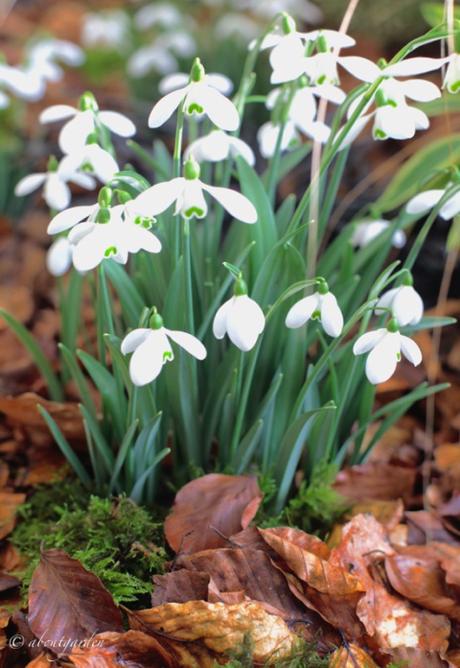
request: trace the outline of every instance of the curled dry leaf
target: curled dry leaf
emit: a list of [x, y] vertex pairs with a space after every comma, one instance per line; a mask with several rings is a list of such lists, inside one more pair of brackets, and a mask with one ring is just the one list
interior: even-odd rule
[[130, 623], [134, 629], [150, 634], [157, 638], [163, 638], [176, 652], [186, 652], [190, 644], [203, 648], [208, 654], [210, 661], [202, 662], [207, 654], [202, 654], [201, 663], [183, 663], [179, 665], [206, 667], [214, 665], [213, 660], [241, 648], [246, 638], [252, 643], [254, 663], [260, 663], [270, 665], [287, 657], [293, 652], [298, 642], [297, 636], [291, 632], [286, 624], [280, 617], [267, 613], [258, 602], [246, 602], [235, 605], [226, 605], [222, 603], [211, 603], [200, 601], [193, 601], [186, 603], [169, 603], [155, 608], [130, 613]]
[[50, 414], [59, 426], [65, 437], [70, 440], [81, 441], [85, 439], [84, 427], [78, 405], [70, 402], [62, 403], [46, 400], [34, 393], [30, 392], [18, 396], [0, 397], [0, 411], [6, 414], [10, 422], [17, 425], [48, 433], [48, 428], [42, 417], [36, 408], [37, 404], [41, 404]]
[[408, 544], [424, 544], [430, 541], [441, 542], [459, 546], [460, 543], [453, 534], [446, 530], [440, 517], [432, 511], [418, 510], [420, 511], [410, 511], [405, 513], [408, 526]]
[[0, 592], [3, 592], [13, 588], [18, 587], [21, 583], [19, 579], [13, 576], [6, 573], [0, 572]]
[[338, 648], [331, 656], [329, 660], [329, 668], [379, 668], [373, 660], [361, 647], [351, 643], [346, 647]]
[[243, 476], [231, 476], [219, 474], [210, 474], [189, 482], [177, 493], [171, 514], [167, 517], [164, 527], [166, 537], [172, 549], [176, 552], [191, 553], [228, 544], [226, 538], [247, 527], [256, 514], [263, 497], [255, 477]]
[[344, 497], [354, 502], [373, 500], [395, 500], [411, 496], [416, 476], [416, 468], [408, 468], [381, 462], [368, 462], [368, 463], [344, 469], [338, 473], [334, 486], [335, 490]]
[[152, 607], [171, 602], [183, 603], [188, 601], [201, 600], [207, 600], [208, 594], [208, 587], [210, 580], [209, 574], [203, 572], [182, 569], [172, 571], [163, 575], [158, 575], [153, 577], [154, 589], [152, 596]]
[[8, 536], [14, 528], [16, 521], [16, 516], [18, 507], [25, 502], [26, 495], [21, 493], [15, 493], [7, 491], [0, 491], [0, 540]]
[[410, 546], [401, 550], [397, 553], [385, 559], [386, 572], [391, 585], [400, 594], [420, 606], [432, 611], [446, 615], [460, 622], [460, 601], [449, 593], [444, 572], [435, 556], [423, 546]]
[[34, 572], [29, 589], [29, 611], [28, 620], [31, 629], [36, 636], [48, 641], [48, 645], [59, 655], [63, 646], [58, 644], [64, 639], [85, 640], [97, 633], [110, 630], [117, 631], [123, 630], [121, 613], [115, 605], [110, 594], [105, 588], [98, 577], [88, 571], [76, 560], [69, 557], [64, 551], [55, 549], [42, 552], [39, 565]]
[[84, 645], [73, 649], [68, 659], [78, 668], [117, 668], [125, 666], [127, 668], [176, 668], [177, 664], [167, 650], [153, 637], [139, 631], [131, 630], [125, 633], [106, 632], [96, 635]]
[[271, 545], [270, 540], [278, 541], [278, 545], [283, 542], [295, 548], [307, 551], [322, 559], [328, 559], [330, 551], [326, 543], [317, 537], [307, 533], [299, 529], [290, 527], [276, 527], [268, 529], [257, 529], [262, 538], [275, 552], [279, 554], [278, 550]]

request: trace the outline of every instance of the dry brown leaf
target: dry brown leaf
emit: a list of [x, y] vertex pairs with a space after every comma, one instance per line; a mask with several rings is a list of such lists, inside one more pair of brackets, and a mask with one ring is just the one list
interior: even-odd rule
[[453, 664], [448, 661], [441, 658], [438, 652], [427, 651], [417, 648], [397, 648], [399, 649], [392, 650], [390, 654], [394, 663], [401, 666], [401, 668], [407, 666], [407, 668], [453, 668]]
[[460, 443], [446, 443], [435, 448], [434, 453], [436, 467], [442, 472], [446, 472], [455, 467], [460, 467]]
[[18, 587], [21, 583], [19, 579], [13, 576], [6, 573], [0, 572], [0, 592], [3, 592], [13, 588]]
[[361, 514], [370, 514], [388, 530], [391, 531], [400, 523], [404, 515], [404, 505], [402, 499], [396, 500], [370, 500], [355, 504], [350, 511], [348, 515], [349, 518]]
[[346, 647], [338, 648], [331, 656], [329, 660], [329, 668], [379, 668], [373, 660], [362, 648], [352, 643], [351, 643]]
[[172, 571], [164, 575], [158, 575], [154, 576], [153, 581], [155, 586], [152, 596], [152, 606], [154, 607], [165, 603], [172, 602], [180, 603], [197, 600], [207, 600], [210, 577], [208, 573], [181, 569]]
[[26, 495], [21, 493], [15, 493], [7, 491], [0, 491], [0, 539], [2, 539], [9, 535], [14, 528], [16, 521], [16, 516], [18, 507], [25, 502]]
[[286, 624], [280, 617], [267, 613], [258, 602], [246, 602], [235, 605], [226, 605], [222, 603], [211, 603], [199, 601], [184, 603], [168, 603], [152, 609], [130, 613], [130, 623], [134, 629], [150, 634], [157, 638], [165, 637], [177, 651], [183, 642], [185, 651], [190, 643], [203, 647], [210, 655], [210, 662], [197, 664], [189, 663], [184, 665], [197, 665], [201, 668], [214, 665], [213, 658], [225, 655], [242, 647], [245, 638], [249, 639], [253, 648], [253, 661], [270, 665], [290, 655], [296, 647], [298, 640], [297, 636], [290, 631]]
[[262, 500], [262, 495], [255, 477], [243, 476], [231, 476], [219, 474], [210, 474], [189, 482], [177, 493], [171, 514], [167, 517], [164, 525], [165, 535], [172, 549], [177, 552], [191, 553], [228, 544], [225, 538], [247, 527], [255, 515]]
[[[0, 285], [0, 308], [4, 309], [22, 323], [25, 323], [30, 320], [33, 314], [34, 306], [33, 298], [31, 292], [27, 287], [19, 285], [10, 286]], [[0, 316], [0, 331], [9, 327], [4, 319]]]
[[408, 468], [380, 462], [369, 462], [365, 464], [344, 469], [338, 473], [334, 486], [335, 490], [344, 497], [354, 502], [373, 500], [395, 500], [411, 497], [417, 471], [413, 468]]
[[431, 541], [442, 542], [458, 546], [459, 542], [450, 532], [446, 530], [440, 518], [433, 512], [421, 510], [419, 511], [410, 511], [405, 513], [409, 529], [408, 534], [408, 543], [421, 545]]
[[397, 554], [385, 558], [385, 566], [387, 575], [392, 586], [399, 594], [420, 606], [460, 621], [460, 601], [449, 595], [446, 584], [445, 575], [438, 561], [425, 546], [411, 546], [401, 549]]
[[[119, 631], [123, 630], [121, 613], [115, 605], [111, 596], [97, 576], [87, 570], [76, 560], [71, 558], [63, 551], [54, 549], [42, 552], [39, 565], [34, 572], [29, 589], [29, 610], [28, 621], [31, 629], [36, 636], [52, 643], [59, 643], [63, 639], [84, 640], [90, 638], [93, 634], [109, 630]], [[59, 655], [60, 645], [52, 649]]]
[[51, 655], [45, 653], [41, 653], [31, 661], [27, 664], [26, 668], [50, 668], [55, 664], [54, 660]]
[[41, 415], [37, 410], [37, 404], [41, 404], [50, 414], [58, 425], [65, 437], [72, 441], [83, 441], [85, 437], [84, 427], [80, 411], [77, 403], [61, 403], [47, 400], [32, 392], [28, 392], [19, 396], [0, 397], [0, 411], [6, 414], [11, 423], [48, 433], [48, 428]]
[[175, 660], [163, 646], [153, 637], [139, 631], [131, 630], [125, 633], [104, 632], [95, 636], [84, 646], [74, 648], [69, 657], [70, 661], [78, 668], [176, 668], [177, 664]]
[[299, 529], [290, 527], [275, 527], [268, 529], [258, 529], [259, 534], [263, 539], [271, 548], [270, 540], [281, 540], [285, 541], [291, 545], [307, 551], [322, 559], [328, 559], [330, 551], [326, 543], [317, 537], [307, 533]]

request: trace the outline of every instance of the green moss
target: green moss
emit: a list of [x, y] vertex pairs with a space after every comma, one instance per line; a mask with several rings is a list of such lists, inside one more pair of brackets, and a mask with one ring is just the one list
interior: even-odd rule
[[89, 495], [79, 483], [64, 481], [52, 486], [42, 486], [20, 510], [21, 521], [12, 535], [12, 542], [28, 559], [28, 569], [21, 575], [26, 592], [33, 572], [38, 563], [40, 549], [61, 548], [81, 562], [83, 566], [97, 575], [112, 594], [116, 602], [134, 602], [144, 605], [148, 602], [148, 596], [152, 589], [152, 575], [164, 572], [164, 565], [167, 557], [162, 532], [162, 524], [145, 509], [136, 505], [128, 498], [104, 499]]
[[[313, 643], [308, 643], [299, 638], [299, 640], [291, 655], [274, 663], [268, 663], [264, 665], [274, 668], [327, 668], [328, 664], [328, 658], [319, 656]], [[229, 661], [225, 664], [227, 668], [253, 668], [252, 648], [250, 639], [246, 638], [242, 647], [238, 652], [229, 655]], [[215, 663], [216, 668], [219, 664]]]

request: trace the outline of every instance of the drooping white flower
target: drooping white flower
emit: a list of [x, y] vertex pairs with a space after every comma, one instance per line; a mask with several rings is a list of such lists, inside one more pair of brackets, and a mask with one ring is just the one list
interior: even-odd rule
[[[275, 152], [282, 126], [269, 121], [261, 126], [257, 133], [257, 137], [260, 153], [265, 158], [271, 158]], [[300, 134], [297, 131], [293, 121], [289, 120], [285, 123], [280, 145], [280, 151], [282, 152], [300, 144], [301, 140]]]
[[216, 22], [214, 28], [216, 36], [220, 39], [226, 39], [230, 38], [241, 41], [245, 46], [260, 34], [260, 25], [250, 17], [240, 13], [232, 12], [223, 14]]
[[[436, 206], [444, 196], [447, 191], [454, 184], [450, 183], [443, 189], [432, 189], [422, 192], [415, 196], [407, 203], [406, 208], [407, 213], [417, 215], [428, 211]], [[440, 217], [445, 220], [449, 220], [460, 214], [460, 192], [456, 192], [441, 206], [439, 213]]]
[[253, 204], [242, 194], [229, 188], [210, 186], [199, 179], [200, 173], [200, 167], [191, 156], [186, 162], [184, 168], [184, 177], [178, 177], [166, 182], [156, 184], [143, 192], [134, 200], [126, 206], [135, 207], [137, 212], [147, 216], [160, 214], [167, 209], [175, 202], [175, 215], [180, 215], [186, 219], [196, 218], [201, 219], [207, 215], [208, 207], [204, 196], [204, 192], [208, 193], [227, 211], [235, 218], [245, 223], [252, 224], [257, 221], [257, 212]]
[[143, 386], [149, 384], [157, 378], [165, 364], [174, 360], [174, 355], [170, 340], [182, 348], [197, 359], [202, 360], [206, 358], [207, 352], [203, 344], [194, 336], [186, 332], [175, 330], [170, 330], [164, 327], [162, 318], [155, 310], [151, 318], [149, 328], [138, 328], [129, 333], [123, 340], [121, 346], [121, 352], [125, 355], [133, 352], [129, 366], [129, 371], [132, 382], [137, 386]]
[[[153, 70], [163, 75], [168, 74], [176, 70], [178, 66], [177, 56], [185, 58], [191, 57], [196, 51], [196, 44], [194, 39], [188, 32], [182, 31], [175, 31], [159, 35], [152, 44], [139, 48], [130, 58], [128, 62], [128, 73], [135, 77], [141, 77], [146, 75], [149, 71]], [[184, 84], [188, 83], [188, 78]]]
[[[0, 86], [16, 96], [27, 101], [37, 101], [44, 95], [46, 87], [46, 83], [43, 79], [27, 73], [20, 68], [11, 66], [0, 62]], [[9, 98], [4, 92], [0, 92], [0, 108], [6, 108], [9, 104]]]
[[157, 237], [151, 233], [152, 219], [146, 219], [136, 215], [124, 205], [110, 206], [112, 195], [110, 188], [105, 187], [99, 192], [98, 205], [72, 207], [63, 211], [53, 218], [48, 227], [48, 234], [57, 234], [70, 229], [68, 240], [73, 247], [73, 261], [75, 268], [79, 271], [88, 271], [94, 268], [105, 259], [112, 259], [121, 264], [126, 264], [129, 253], [136, 253], [142, 250], [153, 253], [161, 251], [161, 244]]
[[61, 163], [64, 169], [76, 169], [83, 167], [96, 176], [101, 183], [105, 184], [112, 180], [115, 174], [119, 171], [119, 167], [114, 157], [107, 151], [102, 148], [96, 143], [95, 138], [90, 135], [88, 139], [88, 143], [80, 148], [76, 148], [72, 153], [64, 157]]
[[387, 291], [379, 298], [374, 311], [379, 315], [379, 309], [385, 308], [390, 309], [399, 326], [414, 325], [419, 323], [423, 316], [424, 307], [422, 299], [413, 287], [412, 282], [412, 277], [408, 275], [404, 284]]
[[255, 162], [255, 156], [250, 146], [245, 142], [237, 137], [227, 134], [221, 130], [213, 130], [209, 134], [199, 138], [190, 144], [183, 155], [186, 159], [192, 154], [198, 162], [206, 161], [219, 162], [225, 160], [230, 156], [241, 156], [252, 166]]
[[327, 283], [324, 280], [318, 281], [318, 290], [313, 294], [301, 299], [291, 307], [286, 317], [285, 323], [288, 328], [295, 329], [302, 326], [312, 319], [319, 319], [324, 330], [330, 337], [339, 337], [342, 331], [344, 322], [342, 313], [335, 296], [329, 291]]
[[[360, 247], [365, 247], [386, 230], [392, 224], [388, 221], [383, 219], [377, 220], [366, 220], [359, 223], [356, 227], [351, 239], [351, 243], [355, 246]], [[406, 243], [407, 239], [403, 230], [396, 230], [393, 235], [392, 240], [392, 245], [396, 248], [402, 248]]]
[[[168, 93], [156, 103], [150, 114], [148, 123], [151, 128], [159, 127], [167, 121], [178, 107], [182, 104], [184, 112], [188, 115], [196, 115], [201, 116], [205, 114], [218, 128], [229, 131], [237, 130], [240, 121], [238, 112], [233, 103], [220, 92], [217, 77], [210, 75], [206, 75], [199, 59], [195, 59], [192, 69], [189, 82], [184, 86]], [[183, 75], [176, 75], [175, 82]], [[172, 82], [172, 76], [169, 81]]]
[[460, 54], [454, 53], [448, 58], [448, 66], [445, 73], [443, 84], [443, 88], [447, 89], [448, 92], [452, 94], [458, 93], [460, 89]]
[[64, 275], [69, 270], [72, 265], [73, 253], [73, 247], [67, 237], [63, 237], [61, 236], [52, 243], [47, 252], [46, 257], [46, 266], [51, 275], [58, 277]]
[[43, 124], [64, 120], [68, 120], [59, 133], [59, 146], [64, 153], [70, 154], [81, 149], [86, 143], [90, 135], [97, 133], [97, 125], [101, 124], [117, 135], [124, 137], [130, 137], [135, 134], [136, 128], [132, 121], [119, 112], [109, 111], [99, 111], [95, 98], [90, 92], [81, 96], [78, 108], [63, 104], [50, 106], [41, 113], [39, 121]]
[[237, 5], [242, 9], [246, 9], [266, 20], [271, 20], [278, 14], [282, 12], [286, 12], [296, 18], [308, 23], [315, 24], [322, 19], [322, 12], [317, 6], [308, 0], [265, 0], [261, 3], [260, 0], [237, 0]]
[[247, 295], [247, 286], [241, 276], [235, 281], [234, 296], [220, 306], [214, 318], [213, 325], [213, 334], [218, 339], [223, 339], [226, 334], [234, 345], [244, 352], [250, 351], [255, 345], [265, 326], [265, 317], [263, 312], [259, 305]]
[[84, 51], [77, 45], [71, 42], [64, 40], [51, 38], [37, 41], [28, 51], [24, 71], [31, 81], [35, 79], [35, 86], [39, 86], [39, 82], [56, 82], [61, 80], [64, 73], [60, 63], [70, 66], [75, 67], [81, 66], [85, 59]]
[[353, 354], [358, 355], [369, 353], [366, 362], [366, 375], [371, 384], [379, 384], [387, 381], [394, 373], [402, 354], [416, 367], [422, 362], [422, 354], [418, 345], [408, 337], [401, 334], [397, 323], [394, 319], [389, 322], [388, 327], [368, 332], [358, 338], [353, 347]]
[[79, 165], [73, 164], [69, 164], [64, 158], [59, 164], [55, 158], [50, 158], [47, 172], [31, 174], [21, 179], [17, 184], [15, 188], [15, 196], [24, 196], [28, 195], [40, 187], [44, 185], [43, 196], [47, 204], [52, 210], [61, 211], [69, 206], [71, 199], [71, 192], [67, 182], [72, 182], [86, 189], [91, 190], [95, 188], [95, 181], [91, 176], [77, 171]]
[[81, 34], [82, 43], [87, 47], [95, 47], [99, 46], [114, 48], [118, 48], [124, 51], [129, 45], [129, 24], [127, 15], [124, 11], [115, 9], [101, 12], [88, 12], [83, 18], [83, 22]]
[[[184, 87], [190, 82], [190, 75], [180, 72], [165, 76], [159, 83], [158, 89], [161, 94], [164, 95]], [[221, 93], [226, 96], [230, 95], [233, 89], [233, 83], [226, 75], [218, 73], [205, 73], [205, 79], [212, 87], [217, 89]]]
[[164, 28], [172, 28], [178, 26], [182, 21], [182, 15], [178, 8], [169, 3], [155, 2], [155, 4], [148, 4], [136, 12], [134, 21], [137, 28], [141, 30], [146, 30], [158, 25]]

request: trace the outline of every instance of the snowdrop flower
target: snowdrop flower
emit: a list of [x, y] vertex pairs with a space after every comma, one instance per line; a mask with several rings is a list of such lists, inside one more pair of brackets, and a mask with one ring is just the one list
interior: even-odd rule
[[34, 77], [39, 80], [54, 82], [60, 81], [63, 75], [62, 67], [57, 63], [61, 62], [67, 65], [75, 67], [82, 65], [85, 59], [84, 53], [80, 47], [73, 43], [65, 40], [53, 39], [45, 39], [34, 44], [29, 50], [27, 56], [27, 62], [24, 70], [29, 76]]
[[[406, 208], [407, 213], [415, 215], [425, 213], [437, 205], [444, 196], [447, 190], [451, 188], [453, 184], [449, 183], [444, 189], [432, 189], [422, 192], [415, 196], [407, 203]], [[439, 216], [445, 220], [449, 220], [460, 214], [460, 192], [456, 192], [440, 207]]]
[[460, 55], [457, 53], [453, 53], [448, 60], [448, 66], [444, 77], [443, 86], [448, 92], [453, 94], [457, 93], [460, 89]]
[[73, 247], [73, 264], [78, 271], [88, 271], [94, 268], [105, 259], [112, 259], [121, 264], [126, 264], [129, 253], [136, 253], [143, 249], [154, 254], [161, 250], [161, 244], [157, 237], [149, 231], [153, 221], [136, 215], [124, 205], [120, 205], [110, 208], [112, 197], [111, 188], [105, 187], [100, 190], [97, 204], [89, 206], [77, 206], [63, 211], [53, 218], [48, 227], [48, 234], [57, 234], [70, 229], [68, 240]]
[[135, 19], [134, 19], [136, 27], [141, 30], [147, 30], [154, 26], [158, 25], [164, 28], [172, 28], [180, 24], [182, 20], [182, 16], [179, 9], [168, 3], [156, 3], [154, 4], [146, 5], [136, 12]]
[[419, 323], [422, 318], [424, 307], [423, 302], [420, 296], [413, 287], [413, 282], [412, 275], [408, 272], [404, 278], [403, 285], [386, 291], [379, 299], [374, 310], [378, 314], [380, 309], [390, 309], [399, 326], [414, 325]]
[[[382, 219], [378, 220], [369, 220], [360, 222], [357, 226], [352, 236], [351, 241], [352, 245], [359, 247], [365, 247], [392, 225], [390, 222]], [[405, 233], [401, 230], [396, 230], [392, 237], [392, 245], [396, 248], [403, 248], [407, 240]]]
[[322, 12], [318, 7], [308, 0], [264, 0], [264, 3], [259, 0], [239, 0], [239, 5], [241, 8], [248, 9], [264, 19], [269, 20], [281, 12], [286, 12], [308, 23], [316, 24], [322, 17]]
[[422, 354], [418, 345], [408, 337], [401, 334], [396, 319], [391, 319], [386, 328], [383, 328], [368, 332], [358, 338], [353, 347], [353, 354], [358, 355], [368, 353], [365, 370], [368, 380], [373, 384], [378, 384], [387, 381], [394, 373], [402, 354], [416, 367], [422, 362]]
[[165, 364], [174, 360], [174, 355], [170, 340], [182, 348], [198, 360], [206, 359], [207, 351], [203, 344], [195, 337], [189, 333], [165, 328], [162, 317], [154, 310], [148, 328], [138, 328], [129, 333], [123, 340], [121, 344], [121, 352], [125, 355], [133, 353], [129, 366], [130, 377], [134, 385], [139, 386], [147, 385], [157, 378]]
[[81, 96], [78, 108], [63, 104], [50, 106], [41, 113], [39, 121], [43, 124], [63, 120], [68, 120], [59, 133], [59, 145], [64, 153], [70, 154], [74, 151], [79, 150], [86, 144], [89, 136], [97, 132], [97, 124], [101, 124], [117, 135], [124, 137], [130, 137], [135, 134], [136, 129], [132, 121], [122, 114], [114, 111], [99, 111], [96, 101], [92, 93], [88, 92]]
[[300, 300], [291, 307], [286, 317], [285, 323], [288, 328], [295, 329], [301, 327], [310, 320], [319, 319], [324, 330], [330, 337], [339, 337], [342, 331], [344, 322], [342, 313], [335, 297], [329, 290], [326, 280], [322, 279], [317, 281], [318, 290], [315, 293]]
[[[152, 45], [142, 47], [135, 52], [128, 61], [128, 73], [135, 77], [140, 77], [144, 76], [152, 69], [162, 74], [168, 74], [177, 69], [178, 63], [174, 54], [186, 58], [192, 56], [196, 50], [196, 43], [192, 36], [184, 31], [176, 31], [170, 33], [162, 34], [156, 39]], [[184, 83], [188, 83], [188, 77]]]
[[103, 46], [125, 49], [128, 45], [128, 27], [129, 27], [127, 15], [122, 10], [113, 10], [96, 13], [92, 12], [88, 13], [84, 16], [81, 37], [82, 42], [86, 47]]
[[43, 185], [44, 187], [43, 196], [50, 209], [60, 211], [68, 207], [71, 200], [71, 193], [68, 183], [70, 181], [86, 189], [90, 190], [95, 187], [95, 181], [89, 175], [77, 172], [78, 165], [70, 165], [64, 158], [59, 164], [53, 156], [48, 162], [47, 171], [42, 173], [33, 173], [21, 179], [17, 184], [15, 188], [15, 195], [19, 197], [28, 195]]
[[227, 134], [221, 130], [213, 130], [209, 134], [198, 139], [191, 143], [187, 148], [183, 157], [188, 158], [191, 154], [199, 162], [205, 161], [218, 162], [225, 160], [230, 156], [242, 156], [252, 167], [255, 163], [255, 157], [251, 147], [242, 140], [237, 137]]
[[[177, 73], [168, 75], [161, 80], [158, 87], [161, 94], [164, 95], [187, 85], [190, 80], [190, 75], [183, 73]], [[205, 75], [207, 83], [209, 83], [221, 93], [226, 96], [230, 95], [233, 89], [233, 82], [225, 75], [217, 73], [209, 73]]]
[[220, 306], [214, 318], [213, 325], [213, 334], [218, 339], [223, 339], [226, 334], [234, 345], [244, 352], [250, 351], [255, 345], [265, 326], [265, 317], [261, 308], [253, 299], [249, 298], [246, 284], [241, 275], [235, 282], [234, 293], [233, 297]]
[[[273, 49], [270, 55], [270, 63], [273, 69], [271, 83], [283, 83], [294, 80], [306, 73], [313, 85], [331, 84], [335, 85], [339, 80], [337, 69], [337, 64], [342, 61], [338, 54], [339, 49], [354, 46], [355, 40], [346, 34], [331, 30], [321, 30], [302, 34], [293, 32], [286, 35], [281, 40]], [[307, 43], [314, 43], [318, 53], [309, 56], [305, 55]]]
[[65, 156], [62, 161], [63, 167], [71, 169], [83, 167], [96, 176], [101, 183], [105, 184], [112, 180], [115, 174], [119, 171], [119, 167], [113, 156], [107, 151], [103, 149], [97, 144], [95, 135], [88, 135], [87, 143], [79, 149], [78, 148], [69, 155]]
[[[45, 82], [40, 78], [29, 74], [17, 67], [10, 66], [0, 62], [0, 86], [22, 99], [29, 101], [36, 101], [42, 97], [45, 91]], [[8, 96], [2, 91], [0, 91], [0, 108], [6, 108], [10, 101]]]
[[67, 237], [63, 237], [61, 236], [53, 242], [48, 250], [46, 257], [46, 266], [51, 275], [58, 277], [64, 275], [69, 270], [72, 265], [73, 253], [73, 247]]
[[[266, 159], [270, 158], [274, 155], [278, 141], [279, 133], [281, 132], [282, 126], [269, 121], [261, 126], [257, 133], [257, 138], [261, 155]], [[300, 144], [301, 138], [296, 129], [294, 122], [289, 120], [285, 123], [280, 146], [280, 151], [282, 152]]]
[[192, 66], [189, 83], [183, 87], [168, 93], [156, 103], [151, 112], [148, 123], [150, 128], [155, 128], [164, 124], [181, 104], [185, 113], [190, 116], [195, 114], [199, 116], [206, 114], [213, 123], [222, 130], [233, 131], [237, 129], [240, 121], [238, 111], [232, 102], [222, 94], [218, 88], [218, 79], [205, 74], [205, 71], [198, 57]]
[[176, 205], [174, 215], [180, 215], [186, 219], [196, 218], [201, 219], [207, 215], [208, 208], [204, 196], [204, 192], [209, 193], [225, 209], [235, 218], [245, 223], [251, 224], [257, 222], [257, 211], [251, 202], [242, 194], [228, 188], [211, 186], [199, 180], [200, 172], [200, 166], [191, 156], [186, 162], [184, 168], [184, 177], [178, 177], [166, 182], [156, 184], [142, 193], [126, 206], [135, 207], [138, 212], [144, 215], [154, 215], [159, 214], [168, 209], [175, 201]]
[[245, 15], [238, 13], [225, 13], [219, 18], [214, 27], [216, 36], [220, 39], [234, 38], [239, 40], [246, 45], [248, 42], [252, 42], [260, 33], [260, 27], [257, 22]]

